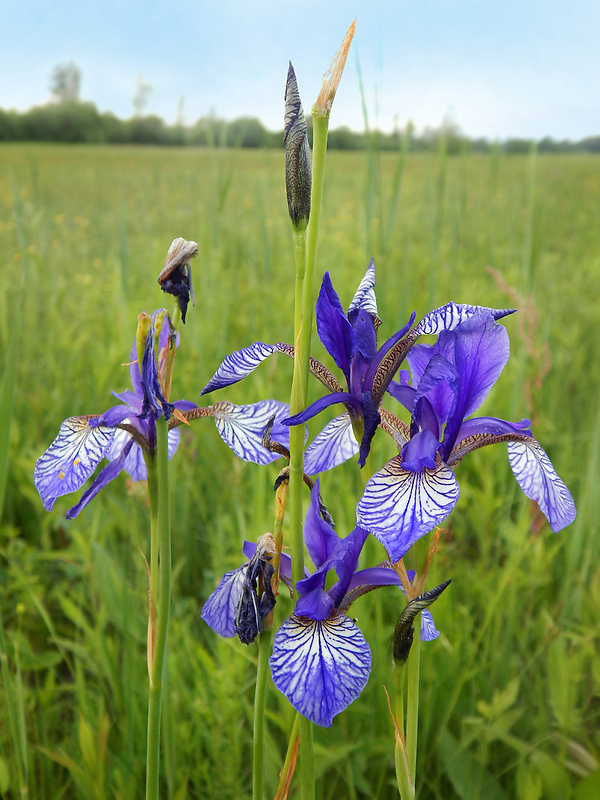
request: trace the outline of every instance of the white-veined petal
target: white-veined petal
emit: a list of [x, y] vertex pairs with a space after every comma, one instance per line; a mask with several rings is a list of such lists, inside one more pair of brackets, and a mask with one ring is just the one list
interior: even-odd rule
[[546, 453], [535, 439], [528, 442], [508, 442], [508, 448], [510, 465], [522, 490], [527, 497], [536, 501], [549, 522], [552, 529], [555, 533], [568, 525], [575, 519], [576, 509], [571, 493], [556, 472], [549, 458]]
[[421, 622], [420, 633], [422, 641], [431, 641], [435, 639], [439, 636], [439, 631], [437, 630], [432, 616], [428, 609], [424, 609], [421, 613]]
[[346, 412], [328, 423], [325, 427], [315, 438], [305, 452], [304, 470], [309, 475], [315, 475], [337, 466], [355, 455], [359, 450], [359, 445], [354, 434], [350, 415]]
[[58, 436], [36, 463], [34, 473], [34, 482], [46, 510], [51, 510], [57, 497], [73, 492], [80, 488], [94, 472], [97, 466], [109, 449], [114, 435], [114, 429], [104, 426], [89, 427], [89, 416], [69, 418], [61, 424]]
[[401, 469], [401, 456], [395, 456], [368, 481], [364, 493], [357, 506], [357, 519], [360, 526], [372, 532], [387, 550], [392, 563], [402, 557], [416, 540], [428, 532], [448, 515], [455, 505], [459, 495], [459, 487], [453, 472], [443, 463], [437, 466], [435, 470], [424, 469], [418, 473]]
[[256, 342], [247, 347], [232, 353], [225, 358], [206, 386], [202, 390], [201, 395], [235, 383], [249, 375], [259, 364], [278, 349], [275, 345], [271, 345], [260, 342]]
[[236, 635], [235, 625], [244, 582], [246, 575], [247, 563], [241, 567], [223, 575], [217, 587], [208, 598], [203, 607], [201, 615], [203, 620], [218, 634], [226, 638], [230, 638]]
[[461, 323], [477, 314], [488, 313], [496, 320], [515, 312], [515, 309], [497, 309], [467, 304], [459, 304], [450, 302], [445, 305], [428, 313], [417, 325], [412, 333], [427, 334], [437, 334], [444, 330], [454, 330]]
[[371, 259], [365, 275], [362, 280], [348, 309], [348, 314], [355, 309], [361, 308], [369, 314], [377, 317], [377, 306], [374, 288], [375, 282], [375, 272], [374, 259]]
[[289, 407], [284, 403], [273, 400], [267, 400], [252, 404], [240, 406], [224, 401], [213, 404], [214, 417], [216, 426], [222, 439], [241, 459], [264, 465], [270, 463], [279, 458], [279, 454], [270, 452], [262, 444], [262, 432], [272, 415], [275, 414], [275, 422], [271, 435], [273, 440], [287, 445], [289, 441], [289, 429], [277, 423], [289, 415]]
[[288, 699], [293, 707], [311, 721], [321, 726], [331, 727], [333, 717], [342, 711], [358, 697], [367, 683], [371, 667], [371, 655], [369, 647], [360, 630], [350, 618], [341, 612], [334, 611], [328, 620], [318, 621], [293, 615], [285, 621], [275, 635], [270, 663], [274, 684]]

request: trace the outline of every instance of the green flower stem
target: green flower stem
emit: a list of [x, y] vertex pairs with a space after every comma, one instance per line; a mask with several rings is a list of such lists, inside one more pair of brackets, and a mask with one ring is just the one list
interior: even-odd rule
[[[294, 231], [294, 250], [296, 265], [295, 345], [294, 370], [289, 412], [293, 415], [306, 408], [313, 309], [313, 290], [319, 217], [322, 199], [328, 128], [328, 118], [313, 114], [313, 146], [311, 212], [306, 238], [306, 250], [299, 231]], [[289, 485], [290, 503], [291, 547], [293, 578], [294, 585], [304, 577], [304, 549], [302, 523], [302, 494], [304, 467], [304, 425], [298, 425], [290, 429], [290, 481]], [[311, 723], [302, 716], [299, 721], [300, 742], [299, 765], [302, 800], [314, 800], [315, 794], [314, 775], [313, 736]], [[299, 313], [298, 304], [301, 297], [301, 309]], [[303, 280], [298, 279], [303, 273]]]
[[290, 736], [284, 764], [280, 773], [280, 778], [277, 792], [275, 796], [275, 800], [281, 800], [282, 797], [287, 796], [286, 786], [289, 782], [289, 774], [296, 747], [296, 742], [298, 734], [300, 714], [297, 712], [295, 716]]
[[[156, 424], [157, 444], [155, 459], [156, 481], [149, 481], [149, 491], [154, 491], [157, 502], [156, 521], [159, 556], [158, 569], [158, 578], [151, 576], [151, 586], [158, 583], [158, 598], [152, 597], [157, 609], [156, 634], [153, 650], [150, 657], [150, 677], [148, 723], [147, 754], [146, 800], [159, 800], [160, 742], [160, 730], [164, 667], [170, 607], [171, 581], [171, 548], [170, 515], [168, 476], [168, 422], [161, 418]], [[151, 569], [156, 562], [155, 554], [151, 553]]]
[[413, 800], [415, 793], [414, 785], [409, 768], [404, 729], [404, 685], [406, 669], [404, 664], [396, 663], [394, 674], [395, 702], [395, 718], [400, 738], [396, 735], [395, 754], [395, 769], [399, 793], [402, 800]]
[[269, 671], [269, 658], [272, 649], [273, 631], [269, 628], [262, 631], [258, 636], [258, 663], [255, 694], [254, 711], [253, 752], [253, 800], [263, 800], [264, 750], [265, 706], [267, 679]]
[[420, 616], [416, 616], [414, 638], [408, 661], [408, 669], [407, 676], [408, 680], [407, 699], [406, 746], [409, 770], [412, 777], [413, 785], [416, 786], [416, 769], [418, 722], [419, 687], [420, 669]]

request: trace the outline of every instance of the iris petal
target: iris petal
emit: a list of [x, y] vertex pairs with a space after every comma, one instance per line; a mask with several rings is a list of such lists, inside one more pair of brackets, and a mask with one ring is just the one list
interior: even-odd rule
[[289, 407], [284, 403], [272, 399], [251, 404], [240, 406], [224, 401], [213, 404], [215, 423], [221, 437], [239, 458], [259, 464], [268, 464], [281, 457], [279, 453], [273, 453], [262, 446], [262, 433], [270, 418], [275, 414], [275, 423], [271, 432], [272, 440], [289, 446], [289, 429], [280, 423], [289, 413]]
[[386, 549], [392, 562], [401, 558], [415, 541], [445, 519], [455, 505], [459, 495], [459, 487], [453, 472], [442, 463], [434, 470], [424, 470], [420, 472], [407, 472], [400, 467], [400, 456], [395, 456], [369, 480], [357, 508], [357, 518], [360, 525], [373, 533]]
[[247, 347], [232, 353], [225, 358], [206, 386], [202, 390], [201, 395], [233, 384], [248, 376], [264, 360], [279, 349], [275, 346], [260, 342], [256, 342]]
[[348, 309], [348, 317], [353, 323], [353, 316], [352, 312], [362, 309], [372, 316], [377, 316], [378, 313], [377, 308], [376, 298], [374, 290], [375, 280], [375, 272], [374, 259], [371, 259], [365, 275], [362, 280]]
[[334, 612], [328, 620], [317, 621], [292, 615], [280, 628], [274, 638], [273, 652], [270, 663], [274, 684], [288, 699], [293, 707], [311, 721], [321, 726], [330, 727], [334, 716], [342, 711], [358, 697], [367, 683], [371, 667], [371, 655], [369, 647], [360, 630], [350, 618], [340, 612]]
[[45, 510], [51, 510], [57, 497], [73, 492], [80, 488], [92, 474], [109, 449], [114, 435], [114, 429], [103, 426], [90, 427], [88, 416], [69, 418], [61, 424], [58, 436], [36, 463], [34, 473], [34, 482], [42, 500]]
[[316, 317], [318, 335], [322, 343], [337, 365], [344, 373], [349, 381], [350, 366], [356, 342], [353, 330], [343, 310], [339, 298], [332, 285], [328, 271], [323, 276], [321, 288], [317, 300], [315, 313]]
[[413, 331], [414, 334], [437, 334], [444, 330], [453, 330], [466, 320], [477, 314], [488, 313], [496, 320], [516, 312], [516, 309], [497, 309], [467, 304], [459, 304], [450, 302], [445, 305], [428, 313], [418, 324]]
[[309, 507], [305, 519], [303, 532], [304, 540], [310, 558], [317, 569], [321, 567], [332, 555], [339, 542], [338, 536], [330, 525], [321, 518], [319, 500], [319, 480], [317, 480], [312, 488]]
[[325, 427], [315, 438], [307, 449], [305, 455], [305, 472], [310, 475], [315, 475], [333, 468], [346, 461], [358, 452], [359, 446], [353, 431], [350, 415], [346, 412], [328, 423]]
[[549, 522], [552, 529], [555, 533], [568, 525], [576, 518], [576, 508], [571, 494], [556, 472], [549, 458], [546, 453], [535, 439], [528, 442], [509, 442], [508, 447], [510, 465], [522, 490], [527, 497], [536, 501]]
[[103, 468], [98, 475], [92, 484], [84, 493], [77, 504], [69, 510], [66, 515], [67, 520], [76, 518], [86, 505], [109, 483], [123, 470], [127, 458], [133, 445], [132, 438], [125, 446], [118, 458]]
[[435, 639], [439, 636], [439, 631], [437, 630], [432, 616], [428, 609], [423, 609], [421, 613], [421, 627], [420, 632], [422, 641], [431, 641]]
[[248, 564], [223, 575], [217, 587], [208, 598], [203, 607], [201, 617], [216, 633], [226, 638], [230, 638], [236, 635], [236, 630], [235, 626], [239, 604], [242, 594], [246, 571]]

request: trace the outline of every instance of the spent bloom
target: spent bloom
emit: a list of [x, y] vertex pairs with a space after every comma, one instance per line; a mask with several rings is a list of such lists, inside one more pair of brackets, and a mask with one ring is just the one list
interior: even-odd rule
[[410, 427], [390, 414], [386, 414], [384, 425], [397, 441], [399, 453], [369, 480], [356, 510], [359, 523], [372, 531], [384, 545], [393, 561], [399, 559], [416, 540], [441, 522], [450, 512], [458, 500], [459, 486], [453, 470], [469, 451], [491, 444], [507, 441], [510, 465], [523, 492], [537, 502], [555, 532], [570, 524], [577, 514], [571, 494], [556, 472], [549, 458], [532, 434], [530, 421], [525, 419], [515, 423], [492, 417], [470, 417], [483, 402], [504, 368], [509, 356], [509, 339], [505, 328], [497, 324], [493, 315], [483, 308], [453, 329], [441, 331], [435, 343], [415, 345], [407, 355], [412, 375], [412, 386], [403, 372], [400, 383], [390, 384], [389, 391], [411, 414]]

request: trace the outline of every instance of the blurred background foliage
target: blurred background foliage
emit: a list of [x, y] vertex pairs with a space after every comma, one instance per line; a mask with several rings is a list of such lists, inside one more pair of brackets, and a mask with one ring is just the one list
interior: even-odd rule
[[[190, 309], [175, 367], [173, 397], [195, 400], [225, 354], [254, 341], [292, 340], [293, 262], [285, 199], [282, 152], [274, 149], [230, 149], [220, 133], [203, 149], [9, 144], [0, 146], [0, 368], [3, 372], [0, 413], [0, 481], [5, 500], [0, 525], [0, 795], [9, 798], [142, 798], [145, 752], [147, 575], [141, 553], [149, 550], [146, 488], [120, 477], [71, 523], [63, 519], [74, 498], [59, 499], [53, 512], [45, 513], [32, 482], [33, 466], [67, 416], [101, 412], [115, 403], [110, 393], [129, 387], [127, 362], [139, 310], [152, 311], [166, 303], [156, 281], [172, 238], [182, 236], [200, 244], [193, 266], [196, 308]], [[494, 147], [482, 155], [441, 135], [430, 153], [413, 152], [401, 136], [393, 152], [382, 152], [380, 137], [367, 134], [364, 152], [330, 152], [317, 265], [328, 270], [346, 308], [371, 258], [375, 257], [381, 340], [404, 324], [414, 308], [418, 317], [449, 300], [521, 309], [505, 322], [511, 337], [511, 359], [482, 412], [508, 419], [533, 418], [535, 433], [575, 497], [579, 517], [556, 537], [514, 481], [503, 446], [476, 451], [458, 467], [462, 498], [444, 528], [429, 585], [452, 578], [452, 585], [432, 610], [441, 638], [422, 647], [418, 798], [592, 800], [600, 795], [600, 575], [598, 517], [600, 367], [596, 332], [600, 319], [600, 161], [589, 155], [513, 155]], [[264, 468], [241, 462], [222, 444], [211, 420], [199, 420], [184, 434], [171, 471], [175, 574], [163, 741], [165, 797], [249, 797], [255, 648], [216, 637], [200, 619], [201, 606], [223, 572], [240, 564], [242, 542], [272, 528], [273, 483], [283, 463]], [[329, 729], [315, 730], [319, 798], [395, 798], [392, 727], [383, 687], [391, 687], [391, 638], [403, 599], [391, 589], [363, 597], [352, 609], [373, 651], [373, 670], [367, 690]], [[364, 480], [354, 461], [322, 476], [322, 493], [342, 536], [351, 530]], [[239, 403], [289, 396], [291, 361], [274, 357], [242, 383], [211, 397]], [[273, 797], [294, 716], [284, 699], [271, 687], [268, 700], [267, 795]], [[380, 432], [373, 443], [375, 467], [392, 456], [394, 443]], [[364, 550], [365, 566], [385, 557], [374, 539]], [[292, 605], [282, 594], [277, 619], [282, 622]], [[68, 114], [69, 103], [48, 107], [48, 114]], [[315, 336], [313, 354], [332, 366]], [[77, 104], [77, 113], [95, 115], [92, 105]]]

